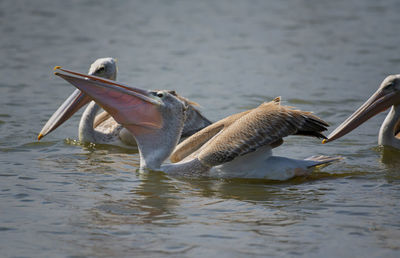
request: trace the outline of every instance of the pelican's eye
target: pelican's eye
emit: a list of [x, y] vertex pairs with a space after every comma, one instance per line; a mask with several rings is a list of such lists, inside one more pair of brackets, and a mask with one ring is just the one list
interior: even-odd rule
[[97, 68], [97, 72], [100, 73], [101, 73], [105, 71], [105, 67], [103, 66], [101, 66], [98, 70]]
[[390, 91], [394, 90], [394, 85], [395, 87], [394, 83], [389, 83], [391, 84], [387, 84], [384, 89]]
[[162, 98], [164, 97], [164, 93], [162, 92], [157, 92], [157, 97]]

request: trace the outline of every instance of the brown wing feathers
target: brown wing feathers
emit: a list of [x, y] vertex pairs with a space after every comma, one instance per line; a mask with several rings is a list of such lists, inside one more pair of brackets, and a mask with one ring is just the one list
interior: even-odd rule
[[190, 137], [186, 139], [177, 146], [173, 152], [170, 157], [171, 162], [178, 162], [196, 151], [208, 142], [212, 138], [222, 130], [227, 127], [238, 118], [250, 112], [250, 110], [232, 115], [224, 119], [218, 121], [201, 130], [194, 134]]
[[211, 167], [217, 165], [227, 162], [238, 156], [241, 156], [254, 151], [262, 146], [273, 144], [286, 136], [294, 134], [300, 134], [309, 136], [324, 137], [320, 132], [326, 130], [326, 123], [311, 113], [292, 109], [288, 107], [280, 105], [279, 98], [269, 103], [264, 103], [257, 107], [235, 121], [231, 122], [230, 126], [226, 128], [214, 139], [198, 154], [198, 158], [203, 164]]
[[96, 128], [98, 126], [102, 123], [109, 119], [111, 116], [111, 115], [104, 111], [103, 112], [96, 116], [94, 122], [93, 127]]

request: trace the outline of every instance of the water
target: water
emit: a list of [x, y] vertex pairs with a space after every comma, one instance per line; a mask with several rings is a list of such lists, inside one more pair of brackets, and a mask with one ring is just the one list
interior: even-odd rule
[[162, 173], [140, 174], [136, 171], [139, 161], [137, 151], [104, 146], [83, 146], [76, 144], [78, 115], [41, 141], [36, 141], [37, 134], [49, 117], [74, 88], [52, 74], [52, 66], [59, 65], [84, 73], [96, 58], [110, 56], [118, 58], [119, 81], [143, 88], [172, 89], [201, 104], [203, 113], [212, 120], [253, 107], [276, 96], [281, 96], [286, 104], [313, 111], [331, 124], [333, 129], [340, 123], [374, 91], [386, 75], [399, 72], [399, 6], [397, 1], [211, 1], [36, 1], [8, 0], [0, 2], [0, 91], [1, 110], [0, 115], [0, 252], [2, 257], [128, 257], [137, 256], [204, 257], [293, 256], [316, 257], [398, 257], [400, 253], [400, 189], [399, 152], [377, 147], [377, 133], [385, 114], [378, 116], [340, 140], [324, 145], [317, 140], [303, 137], [289, 137], [275, 153], [298, 159], [317, 154], [345, 156], [345, 160], [319, 170], [309, 177], [280, 183], [245, 179], [209, 179], [171, 178]]

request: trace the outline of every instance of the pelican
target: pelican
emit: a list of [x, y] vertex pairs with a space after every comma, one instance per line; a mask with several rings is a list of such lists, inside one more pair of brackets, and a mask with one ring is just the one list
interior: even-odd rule
[[389, 146], [400, 149], [400, 78], [400, 74], [395, 75], [390, 75], [384, 79], [377, 91], [359, 108], [340, 125], [333, 131], [323, 143], [330, 142], [343, 136], [350, 132], [369, 119], [377, 114], [386, 110], [391, 107], [389, 112], [381, 126], [379, 132], [378, 141], [378, 145]]
[[[89, 96], [77, 89], [71, 94], [51, 117], [42, 129], [38, 136], [39, 140], [54, 130], [68, 119], [83, 106], [89, 103], [80, 120], [78, 133], [80, 142], [88, 142], [121, 146], [126, 147], [136, 147], [136, 143], [131, 133], [113, 119], [107, 112], [103, 112], [97, 115], [101, 108]], [[185, 98], [180, 96], [174, 91], [169, 91], [169, 93], [175, 96], [187, 104], [188, 108], [188, 112], [181, 138], [187, 137], [212, 123], [206, 118], [194, 107], [196, 103], [190, 101]], [[115, 58], [100, 58], [91, 64], [88, 74], [105, 78], [111, 80], [116, 80], [117, 74], [117, 67]]]
[[[262, 104], [256, 108], [229, 116], [197, 132], [177, 145], [184, 124], [186, 111], [188, 107], [183, 101], [167, 91], [149, 91], [130, 87], [126, 85], [97, 77], [82, 74], [56, 67], [55, 74], [63, 78], [88, 95], [128, 130], [133, 134], [138, 145], [141, 170], [160, 170], [170, 174], [179, 175], [206, 175], [222, 177], [234, 177], [261, 178], [277, 180], [284, 180], [297, 176], [307, 175], [312, 171], [308, 168], [334, 161], [338, 159], [324, 156], [313, 157], [303, 160], [292, 159], [272, 156], [272, 148], [279, 146], [283, 143], [282, 137], [295, 134], [325, 138], [321, 132], [326, 130], [327, 123], [309, 112], [305, 112], [281, 105], [279, 97], [270, 102]], [[169, 157], [173, 163], [161, 165]]]

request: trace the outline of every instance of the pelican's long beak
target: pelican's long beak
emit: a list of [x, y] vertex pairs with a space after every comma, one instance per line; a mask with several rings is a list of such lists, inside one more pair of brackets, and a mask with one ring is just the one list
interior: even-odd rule
[[393, 105], [399, 93], [395, 91], [389, 91], [379, 88], [366, 102], [349, 117], [330, 134], [326, 140], [323, 140], [323, 143], [329, 142], [339, 138], [345, 135], [350, 132], [369, 119], [379, 113], [387, 109], [392, 105]]
[[85, 93], [111, 115], [117, 121], [133, 133], [141, 128], [142, 133], [144, 129], [158, 129], [162, 128], [163, 122], [159, 107], [162, 103], [154, 97], [149, 91], [131, 87], [124, 84], [99, 77], [74, 72], [56, 67], [56, 75], [61, 77]]
[[54, 130], [62, 124], [67, 120], [82, 107], [92, 100], [89, 97], [78, 89], [72, 93], [56, 111], [46, 123], [42, 129], [38, 136], [38, 140], [39, 140]]

